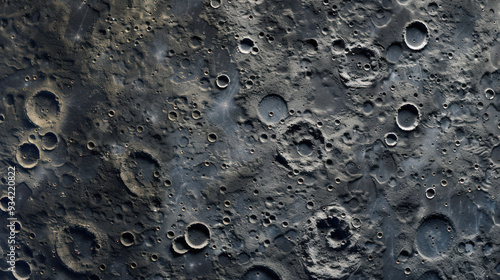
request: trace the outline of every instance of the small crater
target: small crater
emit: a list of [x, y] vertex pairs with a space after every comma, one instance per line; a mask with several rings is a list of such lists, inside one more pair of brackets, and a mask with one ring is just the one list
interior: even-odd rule
[[216, 79], [216, 85], [221, 89], [227, 88], [230, 82], [230, 77], [225, 74], [220, 74], [222, 75], [218, 75]]
[[96, 146], [95, 142], [91, 141], [90, 140], [87, 144], [87, 148], [90, 150], [93, 150]]
[[491, 100], [495, 97], [495, 91], [493, 89], [489, 88], [487, 88], [484, 93], [485, 93], [485, 95], [486, 99]]
[[152, 187], [153, 182], [157, 180], [154, 175], [159, 168], [159, 164], [148, 152], [137, 151], [132, 153], [121, 163], [120, 176], [122, 180], [129, 189], [132, 192], [137, 195], [142, 195], [147, 193], [146, 188]]
[[368, 101], [363, 104], [363, 112], [367, 114], [369, 114], [373, 111], [374, 107], [374, 104], [370, 101]]
[[269, 268], [264, 266], [255, 266], [247, 271], [242, 277], [241, 279], [244, 280], [281, 280], [281, 278], [276, 272]]
[[89, 228], [78, 225], [72, 225], [64, 229], [58, 234], [56, 242], [56, 254], [60, 261], [70, 270], [74, 272], [81, 273], [89, 271], [102, 257], [102, 253], [106, 250], [102, 250], [102, 246], [98, 243], [103, 239], [98, 238], [97, 233]]
[[389, 62], [396, 63], [399, 59], [402, 53], [402, 48], [400, 44], [398, 43], [393, 43], [387, 48], [386, 57]]
[[31, 269], [30, 264], [23, 260], [19, 260], [15, 262], [15, 265], [13, 273], [16, 279], [20, 280], [23, 279], [29, 279], [29, 278], [31, 274]]
[[314, 147], [312, 142], [309, 140], [303, 140], [298, 144], [297, 149], [299, 154], [303, 156], [308, 156], [312, 154], [313, 152]]
[[52, 91], [42, 90], [31, 97], [27, 100], [26, 105], [26, 112], [29, 118], [35, 125], [42, 126], [51, 126], [57, 121], [60, 114], [60, 103], [59, 99]]
[[239, 51], [244, 54], [247, 54], [251, 52], [255, 44], [254, 43], [252, 39], [248, 38], [245, 38], [241, 40], [239, 44]]
[[5, 196], [0, 199], [0, 208], [3, 212], [7, 212], [8, 210], [8, 203], [11, 201], [8, 196]]
[[435, 198], [434, 197], [436, 193], [434, 188], [428, 188], [426, 191], [426, 197], [429, 199]]
[[38, 163], [39, 158], [40, 160], [40, 152], [37, 146], [33, 144], [29, 143], [25, 143], [21, 145], [20, 145], [16, 154], [16, 158], [19, 164], [23, 167], [28, 169], [30, 168], [34, 168]]
[[375, 83], [384, 75], [385, 75], [387, 63], [383, 60], [379, 59], [379, 55], [375, 48], [370, 48], [355, 46], [349, 50], [349, 51], [342, 59], [341, 65], [339, 65], [339, 74], [344, 85], [348, 87], [359, 88], [364, 88], [372, 86]]
[[186, 227], [185, 236], [186, 243], [192, 248], [195, 249], [201, 249], [208, 245], [210, 238], [210, 231], [207, 225], [203, 223], [199, 222], [196, 222], [192, 223]]
[[121, 234], [120, 241], [123, 246], [128, 247], [132, 246], [135, 242], [135, 236], [132, 232], [126, 231]]
[[398, 142], [398, 138], [396, 134], [392, 132], [385, 134], [385, 143], [390, 147], [396, 146], [397, 142]]
[[210, 133], [208, 136], [208, 141], [212, 143], [216, 142], [217, 138], [217, 135], [214, 133]]
[[58, 138], [55, 133], [51, 132], [49, 132], [42, 136], [41, 135], [41, 140], [43, 149], [48, 151], [53, 150], [57, 147], [58, 142]]
[[454, 231], [450, 221], [446, 218], [441, 216], [432, 216], [427, 218], [422, 222], [417, 231], [417, 246], [420, 253], [424, 256], [430, 258], [435, 258], [444, 255], [451, 245], [454, 235]]
[[492, 160], [494, 164], [500, 165], [500, 145], [498, 145], [493, 148], [491, 152], [491, 160]]
[[414, 21], [407, 25], [404, 32], [404, 39], [406, 44], [410, 49], [415, 50], [420, 50], [424, 48], [428, 42], [429, 38], [429, 32], [428, 28], [426, 24], [420, 21]]
[[398, 110], [396, 120], [397, 124], [399, 128], [405, 131], [409, 131], [413, 130], [418, 126], [420, 118], [420, 113], [418, 109], [414, 104], [408, 103], [407, 104], [403, 104]]
[[344, 40], [339, 38], [340, 39], [335, 39], [332, 43], [332, 51], [335, 53], [340, 53], [344, 52], [346, 46]]
[[211, 7], [215, 9], [219, 8], [221, 6], [222, 2], [222, 0], [211, 0], [210, 3]]
[[175, 238], [174, 238], [172, 242], [172, 250], [177, 254], [181, 255], [187, 253], [189, 250], [189, 245], [187, 244], [185, 239], [184, 236], [179, 236]]
[[261, 119], [264, 123], [268, 124], [272, 124], [277, 123], [282, 119], [286, 118], [288, 114], [288, 110], [287, 105], [284, 99], [280, 96], [272, 94], [274, 95], [269, 95], [264, 97], [260, 102], [258, 106], [258, 112]]

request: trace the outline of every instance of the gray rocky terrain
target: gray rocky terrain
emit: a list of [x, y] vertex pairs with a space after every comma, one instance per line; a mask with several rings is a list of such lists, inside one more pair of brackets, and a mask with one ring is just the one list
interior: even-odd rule
[[[0, 220], [7, 226], [13, 215], [17, 220], [0, 232], [0, 279], [100, 280], [221, 279], [263, 280], [338, 279], [439, 280], [500, 279], [500, 95], [500, 1], [356, 0], [5, 0], [0, 3], [0, 162], [2, 186], [0, 194]], [[9, 264], [9, 236], [15, 232], [15, 265]], [[7, 186], [15, 181], [15, 198], [11, 199]], [[15, 167], [15, 180], [8, 173], [8, 167]], [[9, 207], [15, 202], [14, 215]]]

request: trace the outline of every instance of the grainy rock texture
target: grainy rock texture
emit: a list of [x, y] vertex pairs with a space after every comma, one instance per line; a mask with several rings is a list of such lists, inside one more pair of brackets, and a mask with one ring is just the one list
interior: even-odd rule
[[0, 193], [0, 223], [9, 223], [8, 167], [15, 167], [16, 262], [14, 272], [7, 261], [9, 228], [0, 231], [0, 279], [103, 280], [217, 279], [270, 280], [321, 279], [430, 279], [435, 280], [500, 279], [500, 95], [499, 1], [360, 0], [49, 0], [45, 1], [7, 0], [0, 3], [0, 174], [3, 186]]

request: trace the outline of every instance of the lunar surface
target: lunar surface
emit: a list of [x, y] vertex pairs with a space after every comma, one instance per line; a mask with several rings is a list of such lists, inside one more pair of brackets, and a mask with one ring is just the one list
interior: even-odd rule
[[369, 280], [439, 280], [500, 279], [500, 2], [495, 0], [285, 0], [6, 0], [0, 2], [0, 164], [2, 187], [0, 193], [0, 279], [41, 280]]

